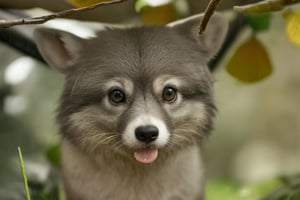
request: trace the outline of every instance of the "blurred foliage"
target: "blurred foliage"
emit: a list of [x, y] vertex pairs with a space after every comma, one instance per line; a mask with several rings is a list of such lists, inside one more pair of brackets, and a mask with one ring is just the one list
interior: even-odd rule
[[[226, 68], [229, 74], [241, 81], [245, 83], [254, 83], [263, 80], [272, 74], [273, 68], [271, 60], [268, 52], [262, 43], [256, 37], [251, 35], [247, 41], [240, 45], [240, 47], [236, 49], [232, 56], [229, 60]], [[164, 24], [177, 19], [184, 15], [179, 12], [182, 6], [176, 6], [178, 1], [174, 0], [162, 1], [162, 4], [153, 5], [151, 0], [136, 0], [136, 11], [139, 13], [144, 24]], [[245, 20], [247, 24], [255, 34], [269, 30], [270, 24], [272, 19], [272, 15], [270, 12], [278, 9], [267, 7], [270, 6], [276, 6], [281, 9], [289, 5], [297, 3], [299, 1], [287, 1], [277, 0], [269, 1], [268, 0], [241, 7], [250, 14], [245, 14]], [[286, 32], [287, 36], [293, 44], [300, 45], [300, 16], [299, 12], [289, 12], [285, 14], [286, 24]]]
[[78, 7], [83, 7], [87, 6], [101, 2], [108, 1], [106, 0], [67, 0], [68, 2], [74, 6], [80, 8]]
[[206, 190], [207, 196], [207, 200], [299, 200], [300, 194], [300, 175], [289, 177], [278, 177], [271, 179], [259, 183], [243, 186], [239, 186], [235, 183], [230, 181], [218, 180], [212, 180], [208, 181]]
[[59, 200], [59, 189], [57, 184], [56, 187], [52, 188], [51, 188], [46, 184], [48, 183], [43, 183], [39, 182], [29, 181], [29, 184], [32, 200]]
[[[63, 190], [60, 184], [59, 177], [58, 169], [60, 161], [60, 149], [58, 144], [57, 144], [48, 148], [45, 154], [45, 156], [50, 163], [51, 165], [51, 170], [45, 182], [39, 181], [35, 179], [29, 179], [28, 182], [30, 194], [32, 200], [62, 200], [64, 199], [63, 194]], [[26, 196], [28, 193], [28, 191], [26, 191]], [[22, 162], [21, 165], [22, 167]]]
[[206, 192], [207, 200], [233, 200], [238, 198], [238, 189], [239, 187], [234, 183], [230, 181], [220, 180], [211, 180], [207, 182], [206, 187]]
[[147, 25], [152, 25], [165, 24], [167, 23], [183, 17], [189, 14], [188, 5], [187, 1], [185, 0], [172, 0], [152, 1], [154, 2], [147, 0], [137, 0], [135, 4], [135, 9], [140, 15], [140, 17], [143, 23]]
[[59, 175], [56, 169], [53, 169], [49, 175], [46, 181], [44, 182], [39, 181], [35, 180], [30, 180], [29, 178], [29, 184], [31, 199], [34, 200], [62, 200], [64, 199], [63, 194], [63, 189], [59, 180]]
[[261, 14], [246, 14], [245, 16], [247, 24], [251, 27], [254, 32], [264, 31], [268, 30], [270, 26], [271, 18], [272, 17], [270, 13], [265, 13]]
[[261, 200], [299, 200], [300, 198], [300, 174], [298, 174], [298, 175], [286, 177], [284, 176], [279, 178], [282, 183], [280, 187], [272, 192], [264, 198]]
[[299, 45], [300, 47], [300, 11], [287, 11], [289, 12], [285, 12], [283, 15], [286, 20], [286, 33], [290, 42], [296, 45]]
[[59, 144], [55, 144], [55, 145], [49, 147], [46, 151], [46, 157], [48, 161], [49, 161], [51, 165], [55, 167], [59, 167], [60, 163], [60, 148]]
[[172, 3], [168, 3], [168, 4], [157, 6], [148, 6], [141, 9], [141, 18], [144, 24], [150, 25], [161, 24], [167, 23], [175, 20], [179, 17], [177, 17], [177, 12], [175, 7]]
[[[228, 62], [226, 68], [229, 74], [241, 81], [247, 83], [254, 83], [262, 80], [271, 75], [273, 67], [270, 57], [268, 52], [262, 43], [256, 37], [252, 35], [247, 41], [243, 43], [237, 48]], [[249, 10], [249, 14], [245, 14], [245, 20], [247, 24], [251, 29], [254, 35], [260, 33], [258, 32], [266, 31], [269, 29], [272, 17], [271, 13], [264, 11], [272, 11], [270, 10], [265, 10], [260, 14], [255, 14], [256, 12], [250, 10], [256, 8], [257, 4]], [[284, 16], [286, 20], [286, 34], [289, 39], [293, 44], [300, 45], [300, 11], [289, 11], [284, 13]], [[261, 4], [257, 7], [260, 9]]]
[[240, 45], [229, 60], [226, 67], [228, 73], [239, 80], [243, 82], [249, 83], [253, 83], [261, 80], [269, 76], [272, 72], [272, 65], [268, 53], [265, 48], [259, 40], [254, 36], [253, 36], [245, 42]]
[[269, 76], [272, 72], [273, 67], [271, 62], [270, 57], [266, 49], [262, 43], [257, 38], [254, 34], [264, 31], [268, 30], [270, 26], [271, 18], [272, 17], [270, 13], [265, 13], [261, 14], [246, 14], [245, 17], [246, 22], [253, 32], [253, 35], [249, 38], [236, 49], [226, 65], [226, 69], [228, 73], [237, 79], [245, 83], [254, 83], [262, 80]]

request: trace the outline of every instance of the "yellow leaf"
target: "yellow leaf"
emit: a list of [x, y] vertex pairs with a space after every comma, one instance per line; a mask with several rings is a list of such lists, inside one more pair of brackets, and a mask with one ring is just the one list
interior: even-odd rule
[[243, 82], [249, 83], [253, 83], [261, 80], [269, 76], [272, 72], [272, 65], [268, 54], [266, 50], [259, 40], [258, 40], [253, 36], [248, 40], [244, 43], [239, 46], [232, 56], [227, 64], [226, 69], [232, 76]]
[[141, 17], [144, 24], [151, 25], [164, 24], [175, 20], [176, 18], [177, 20], [177, 13], [176, 8], [173, 3], [170, 3], [166, 4], [158, 6], [149, 6], [145, 8], [141, 11]]
[[288, 12], [284, 14], [284, 16], [286, 20], [286, 33], [289, 39], [293, 44], [298, 45], [300, 46], [300, 11], [296, 12]]
[[79, 8], [82, 7], [88, 6], [94, 4], [106, 1], [108, 0], [65, 0], [74, 6]]

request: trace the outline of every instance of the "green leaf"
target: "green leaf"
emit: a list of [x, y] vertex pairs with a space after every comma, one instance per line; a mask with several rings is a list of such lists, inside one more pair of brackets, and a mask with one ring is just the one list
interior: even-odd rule
[[272, 65], [268, 53], [262, 43], [253, 36], [248, 40], [244, 43], [240, 45], [229, 60], [226, 67], [227, 72], [239, 80], [246, 83], [253, 83], [262, 80], [267, 77], [272, 73]]
[[144, 9], [147, 7], [149, 7], [149, 4], [144, 0], [137, 0], [135, 4], [135, 11], [139, 13]]
[[254, 32], [265, 31], [269, 29], [270, 25], [271, 18], [271, 14], [269, 13], [265, 13], [261, 14], [249, 14], [245, 15], [246, 19], [246, 21], [251, 28], [252, 28]]
[[56, 144], [47, 149], [46, 153], [46, 157], [51, 164], [56, 167], [59, 167], [60, 163], [60, 148], [59, 144]]

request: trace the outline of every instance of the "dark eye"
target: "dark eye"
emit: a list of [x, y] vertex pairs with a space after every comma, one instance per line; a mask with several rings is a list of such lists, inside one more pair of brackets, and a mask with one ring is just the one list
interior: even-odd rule
[[121, 90], [117, 89], [113, 90], [109, 93], [109, 98], [110, 102], [114, 103], [112, 104], [117, 104], [125, 102], [125, 95]]
[[166, 87], [163, 89], [162, 96], [163, 100], [167, 102], [172, 103], [176, 100], [177, 96], [177, 92], [176, 89], [175, 89], [171, 87]]

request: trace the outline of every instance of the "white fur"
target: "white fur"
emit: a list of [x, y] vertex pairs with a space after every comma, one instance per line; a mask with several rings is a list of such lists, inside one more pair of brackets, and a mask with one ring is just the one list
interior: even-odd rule
[[125, 144], [126, 145], [130, 147], [136, 147], [141, 146], [141, 142], [138, 141], [135, 136], [135, 129], [140, 126], [152, 125], [158, 128], [159, 132], [158, 138], [152, 143], [158, 147], [162, 147], [167, 144], [169, 140], [170, 134], [165, 124], [163, 121], [153, 116], [145, 114], [142, 115], [138, 116], [131, 121], [125, 129], [124, 133], [122, 136], [122, 138]]

